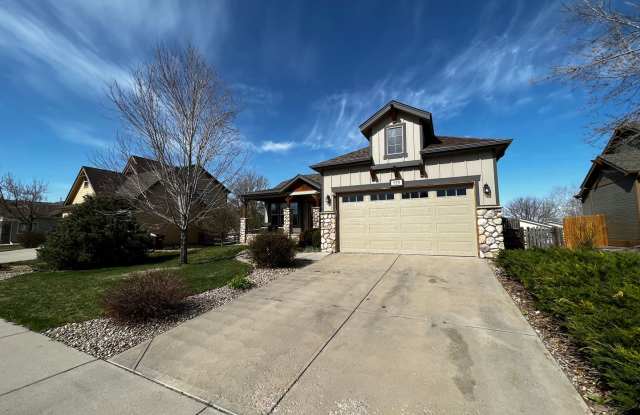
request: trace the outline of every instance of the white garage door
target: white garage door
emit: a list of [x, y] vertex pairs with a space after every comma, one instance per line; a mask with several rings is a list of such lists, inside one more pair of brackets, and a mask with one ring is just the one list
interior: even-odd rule
[[477, 256], [477, 246], [474, 192], [471, 187], [458, 186], [441, 189], [426, 189], [352, 194], [340, 196], [339, 217], [339, 244], [341, 252], [364, 252], [472, 256]]

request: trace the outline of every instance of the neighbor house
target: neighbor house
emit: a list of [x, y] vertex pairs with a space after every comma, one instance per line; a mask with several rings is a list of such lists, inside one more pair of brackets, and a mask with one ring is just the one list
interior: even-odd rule
[[[64, 202], [65, 211], [62, 216], [71, 214], [73, 206], [84, 202], [86, 196], [109, 197], [125, 196], [129, 198], [139, 196], [131, 192], [147, 192], [149, 198], [162, 197], [164, 190], [163, 186], [158, 177], [152, 171], [156, 161], [137, 156], [131, 156], [122, 172], [102, 169], [85, 166], [81, 167]], [[152, 214], [142, 212], [138, 214], [138, 219], [153, 236], [167, 245], [174, 245], [179, 243], [180, 234], [177, 227]], [[192, 244], [202, 242], [210, 239], [209, 230], [202, 226], [191, 226], [188, 235], [188, 243]], [[211, 175], [206, 173], [207, 180], [211, 180], [215, 186], [219, 187], [222, 195], [220, 203], [225, 203], [229, 191]], [[137, 173], [135, 183], [132, 176]]]
[[[52, 231], [55, 227], [61, 215], [62, 207], [62, 203], [36, 202], [33, 210], [35, 217], [32, 223], [32, 232], [46, 234]], [[21, 220], [11, 209], [8, 209], [0, 203], [0, 244], [12, 244], [17, 242], [21, 233], [28, 231], [28, 225]], [[13, 205], [14, 201], [8, 201], [9, 205]]]
[[581, 200], [584, 214], [589, 215], [601, 214], [605, 217], [609, 246], [631, 246], [640, 245], [640, 189], [639, 185], [640, 175], [640, 125], [632, 124], [617, 129], [601, 154], [594, 159], [576, 197]]
[[520, 228], [525, 229], [532, 229], [530, 228], [541, 229], [563, 228], [563, 225], [557, 222], [540, 222], [531, 220], [523, 219], [518, 219], [519, 224]]
[[[499, 193], [497, 162], [504, 154], [512, 140], [445, 136], [435, 135], [432, 113], [392, 100], [359, 126], [360, 130], [367, 142], [366, 147], [310, 166], [319, 175], [298, 175], [267, 191], [248, 193], [242, 196], [244, 200], [259, 200], [267, 205], [266, 225], [270, 227], [280, 227], [289, 235], [310, 226], [321, 230], [322, 251], [396, 253], [408, 253], [492, 257], [503, 247], [502, 220]], [[241, 239], [247, 240], [251, 237], [241, 218]]]

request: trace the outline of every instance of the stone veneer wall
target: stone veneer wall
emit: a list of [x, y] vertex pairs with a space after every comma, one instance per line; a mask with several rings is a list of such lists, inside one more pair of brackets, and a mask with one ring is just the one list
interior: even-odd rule
[[316, 229], [320, 228], [320, 207], [312, 207], [312, 229]]
[[320, 214], [321, 243], [321, 251], [329, 253], [335, 253], [337, 248], [336, 243], [336, 213], [332, 211], [322, 212]]
[[495, 258], [499, 251], [504, 249], [504, 242], [502, 218], [502, 207], [484, 207], [477, 209], [478, 238], [480, 255], [481, 258]]
[[284, 208], [283, 211], [283, 231], [285, 235], [290, 236], [291, 234], [291, 209], [289, 208]]

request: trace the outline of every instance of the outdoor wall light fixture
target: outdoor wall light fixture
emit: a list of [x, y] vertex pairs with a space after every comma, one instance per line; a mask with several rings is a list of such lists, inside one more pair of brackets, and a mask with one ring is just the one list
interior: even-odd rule
[[484, 194], [489, 195], [491, 194], [491, 189], [489, 185], [485, 183], [483, 187], [483, 190]]
[[328, 195], [326, 197], [327, 206], [328, 204], [330, 207], [331, 203], [331, 197], [332, 196]]

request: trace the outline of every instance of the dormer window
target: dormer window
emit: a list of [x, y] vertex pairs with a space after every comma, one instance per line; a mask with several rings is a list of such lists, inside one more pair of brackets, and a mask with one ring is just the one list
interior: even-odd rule
[[399, 158], [407, 156], [406, 149], [405, 132], [406, 128], [404, 123], [390, 125], [385, 128], [385, 158]]

